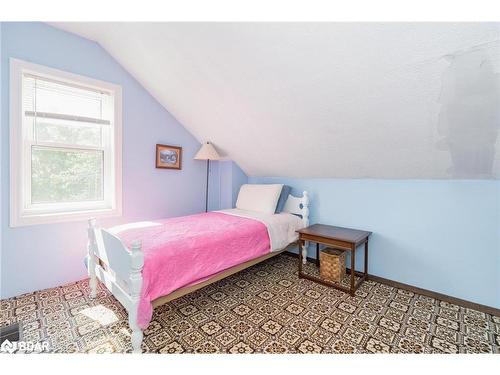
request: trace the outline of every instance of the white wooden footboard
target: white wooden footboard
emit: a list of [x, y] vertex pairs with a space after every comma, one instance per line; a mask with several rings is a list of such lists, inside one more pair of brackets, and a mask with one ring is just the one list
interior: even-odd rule
[[90, 279], [91, 297], [95, 299], [97, 290], [97, 279], [99, 279], [127, 310], [129, 317], [129, 325], [132, 331], [131, 341], [134, 353], [141, 353], [141, 346], [143, 334], [137, 323], [137, 314], [142, 284], [142, 270], [144, 263], [144, 258], [141, 248], [141, 242], [139, 241], [133, 243], [130, 250], [123, 244], [120, 239], [103, 229], [96, 228], [95, 223], [95, 219], [90, 219], [88, 231], [88, 270]]

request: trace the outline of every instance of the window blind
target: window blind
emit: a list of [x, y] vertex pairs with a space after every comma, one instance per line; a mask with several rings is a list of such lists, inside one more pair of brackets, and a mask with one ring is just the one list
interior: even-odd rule
[[61, 82], [43, 77], [25, 73], [23, 78], [23, 110], [24, 116], [32, 118], [41, 118], [59, 120], [65, 120], [74, 122], [107, 125], [111, 124], [113, 113], [113, 98], [110, 93], [91, 88], [65, 82]]

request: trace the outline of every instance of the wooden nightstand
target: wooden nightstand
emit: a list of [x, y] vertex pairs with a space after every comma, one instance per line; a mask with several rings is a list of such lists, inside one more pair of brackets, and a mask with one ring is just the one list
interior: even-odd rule
[[[315, 224], [306, 228], [297, 231], [299, 234], [299, 278], [304, 278], [341, 290], [354, 296], [355, 292], [362, 282], [367, 278], [368, 272], [368, 239], [372, 232], [320, 224]], [[319, 267], [319, 245], [322, 244], [338, 249], [351, 252], [350, 288], [346, 288], [341, 285], [327, 281], [315, 276], [309, 275], [303, 272], [303, 265], [306, 261], [303, 252], [303, 246], [305, 241], [316, 242], [316, 263]], [[355, 253], [358, 246], [364, 244], [364, 272], [355, 271]], [[359, 276], [360, 278], [356, 283], [355, 276]]]

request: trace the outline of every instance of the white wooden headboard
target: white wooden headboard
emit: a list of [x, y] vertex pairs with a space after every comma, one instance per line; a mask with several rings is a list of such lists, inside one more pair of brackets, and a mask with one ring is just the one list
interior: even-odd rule
[[304, 191], [302, 197], [296, 197], [290, 194], [288, 197], [284, 207], [283, 212], [285, 212], [301, 216], [305, 227], [309, 226], [309, 196], [307, 192], [308, 191]]

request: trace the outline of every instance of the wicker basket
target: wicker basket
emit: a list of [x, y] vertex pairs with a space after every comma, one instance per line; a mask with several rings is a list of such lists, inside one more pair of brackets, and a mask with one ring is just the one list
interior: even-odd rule
[[345, 255], [344, 251], [336, 249], [330, 248], [325, 248], [320, 251], [320, 277], [327, 281], [340, 283], [346, 273], [345, 259]]

